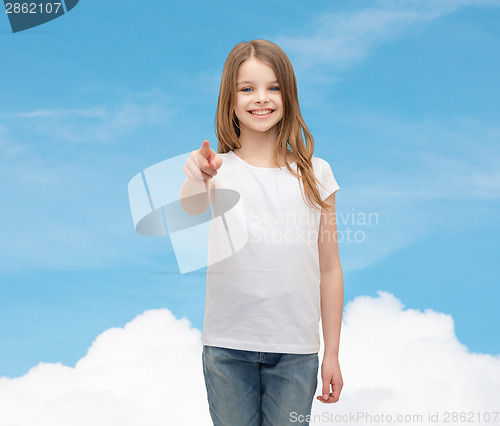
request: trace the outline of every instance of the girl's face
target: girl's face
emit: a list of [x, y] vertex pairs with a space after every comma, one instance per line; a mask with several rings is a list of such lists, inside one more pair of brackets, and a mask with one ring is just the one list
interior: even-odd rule
[[258, 59], [253, 58], [249, 58], [242, 63], [239, 68], [237, 78], [235, 113], [239, 121], [241, 132], [252, 130], [250, 131], [266, 132], [273, 128], [283, 118], [283, 113], [282, 98], [276, 75], [271, 67]]

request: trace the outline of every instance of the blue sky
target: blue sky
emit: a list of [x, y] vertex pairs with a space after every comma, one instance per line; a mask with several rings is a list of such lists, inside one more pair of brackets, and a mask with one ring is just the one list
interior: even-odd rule
[[[72, 365], [83, 356], [98, 334], [112, 327], [120, 327], [147, 309], [168, 307], [177, 317], [187, 317], [197, 329], [202, 327], [204, 303], [204, 270], [180, 276], [169, 238], [147, 237], [135, 233], [129, 207], [127, 184], [136, 173], [167, 158], [197, 149], [205, 138], [216, 146], [213, 124], [222, 67], [231, 47], [240, 41], [263, 37], [279, 44], [287, 52], [297, 73], [302, 113], [316, 140], [315, 155], [329, 160], [341, 189], [336, 196], [341, 231], [363, 234], [363, 242], [342, 241], [340, 247], [346, 302], [359, 295], [375, 295], [378, 290], [392, 292], [407, 308], [430, 309], [452, 315], [458, 339], [473, 352], [500, 354], [498, 277], [500, 120], [500, 1], [392, 1], [316, 2], [274, 1], [263, 3], [164, 3], [82, 2], [65, 16], [30, 30], [12, 34], [6, 16], [0, 20], [3, 58], [0, 85], [0, 189], [2, 194], [0, 264], [0, 376], [19, 377], [41, 361]], [[358, 218], [374, 212], [379, 220], [367, 224], [351, 223], [349, 213]]]

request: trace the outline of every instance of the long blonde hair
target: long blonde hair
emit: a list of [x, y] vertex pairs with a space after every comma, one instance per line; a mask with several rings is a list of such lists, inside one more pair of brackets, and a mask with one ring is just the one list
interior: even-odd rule
[[[239, 67], [245, 60], [254, 57], [270, 66], [276, 74], [282, 96], [283, 110], [283, 117], [278, 124], [278, 135], [273, 157], [276, 164], [279, 156], [286, 159], [288, 154], [295, 160], [299, 174], [292, 170], [289, 163], [285, 160], [286, 168], [297, 177], [302, 188], [302, 194], [304, 201], [314, 208], [325, 208], [331, 206], [322, 200], [316, 183], [321, 184], [315, 176], [311, 160], [314, 150], [314, 140], [304, 121], [300, 111], [295, 74], [289, 58], [279, 46], [269, 41], [257, 39], [246, 42], [242, 42], [233, 47], [226, 60], [222, 75], [215, 121], [215, 130], [218, 141], [218, 153], [226, 153], [240, 147], [239, 138], [239, 121], [234, 111], [236, 99], [236, 80]], [[305, 143], [302, 133], [305, 137]]]

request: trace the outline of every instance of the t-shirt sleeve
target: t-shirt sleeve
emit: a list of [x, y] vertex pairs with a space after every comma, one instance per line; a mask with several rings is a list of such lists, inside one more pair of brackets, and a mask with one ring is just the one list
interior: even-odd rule
[[335, 178], [331, 166], [326, 160], [320, 159], [320, 172], [318, 178], [322, 185], [319, 185], [319, 189], [320, 195], [322, 200], [324, 200], [330, 195], [335, 192], [340, 188]]

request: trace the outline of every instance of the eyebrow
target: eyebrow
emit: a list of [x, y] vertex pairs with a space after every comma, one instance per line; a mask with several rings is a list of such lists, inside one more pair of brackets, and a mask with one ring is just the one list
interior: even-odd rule
[[[244, 80], [246, 81], [238, 81], [237, 84], [251, 84], [255, 82], [246, 80]], [[280, 83], [276, 80], [269, 82], [269, 84]]]

